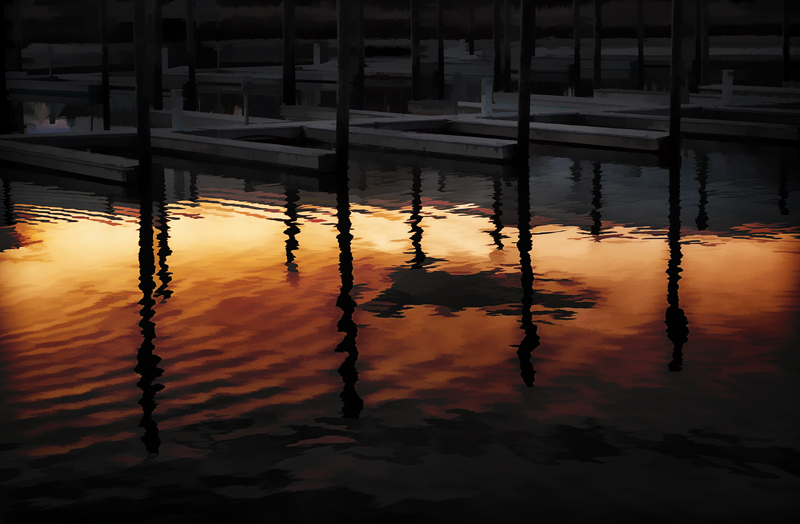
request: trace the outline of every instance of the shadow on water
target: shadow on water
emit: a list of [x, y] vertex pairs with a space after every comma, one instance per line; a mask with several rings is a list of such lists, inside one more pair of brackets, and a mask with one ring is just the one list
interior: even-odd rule
[[666, 273], [668, 274], [668, 293], [667, 297], [668, 305], [665, 318], [667, 336], [673, 345], [673, 352], [672, 359], [668, 366], [668, 370], [677, 372], [683, 370], [683, 347], [688, 340], [688, 320], [683, 310], [679, 305], [679, 284], [681, 269], [680, 265], [682, 257], [681, 248], [681, 213], [680, 199], [681, 195], [680, 182], [680, 157], [677, 157], [669, 169], [669, 218], [668, 240], [670, 256]]
[[699, 204], [698, 215], [695, 221], [698, 231], [706, 230], [708, 226], [708, 215], [706, 211], [706, 206], [708, 203], [708, 197], [706, 188], [707, 184], [708, 168], [708, 156], [706, 152], [698, 150], [696, 164], [697, 174], [696, 179], [699, 184]]
[[343, 418], [359, 418], [364, 403], [356, 391], [355, 385], [358, 380], [358, 372], [355, 365], [358, 358], [358, 352], [356, 344], [358, 328], [353, 319], [356, 303], [350, 295], [353, 288], [354, 279], [353, 274], [353, 259], [351, 248], [352, 241], [349, 196], [349, 186], [346, 170], [340, 170], [338, 174], [336, 199], [337, 205], [337, 238], [339, 249], [339, 269], [341, 280], [340, 293], [335, 304], [342, 310], [342, 315], [337, 325], [339, 331], [346, 334], [334, 351], [347, 354], [338, 371], [344, 384], [340, 397], [343, 403], [342, 412]]
[[296, 189], [291, 189], [287, 187], [285, 191], [286, 205], [285, 213], [288, 219], [283, 222], [287, 227], [283, 232], [288, 236], [285, 242], [287, 278], [291, 281], [292, 285], [296, 285], [299, 276], [298, 265], [295, 261], [296, 258], [294, 253], [299, 247], [299, 243], [297, 237], [300, 231], [298, 224], [297, 202], [299, 201], [299, 191]]
[[521, 272], [520, 281], [522, 289], [522, 301], [521, 328], [524, 333], [523, 339], [518, 346], [517, 353], [520, 363], [521, 376], [526, 386], [533, 387], [535, 379], [535, 370], [531, 361], [532, 352], [540, 345], [540, 338], [537, 332], [537, 327], [532, 320], [533, 289], [534, 275], [530, 253], [532, 246], [530, 199], [530, 187], [529, 172], [527, 168], [518, 171], [518, 221], [519, 235], [517, 246], [519, 251]]
[[15, 225], [16, 221], [14, 217], [13, 204], [11, 194], [11, 185], [9, 180], [3, 178], [3, 191], [4, 219], [4, 226], [10, 226]]
[[163, 375], [163, 370], [157, 366], [161, 361], [160, 357], [154, 353], [156, 333], [155, 324], [152, 319], [154, 315], [155, 268], [153, 215], [153, 199], [152, 180], [149, 173], [142, 173], [139, 231], [139, 288], [142, 293], [142, 299], [138, 302], [141, 306], [140, 313], [141, 319], [139, 323], [143, 340], [137, 355], [137, 364], [134, 369], [141, 377], [136, 385], [143, 391], [139, 403], [144, 411], [139, 425], [146, 431], [141, 439], [148, 453], [158, 453], [161, 441], [159, 437], [158, 426], [152, 416], [157, 404], [155, 400], [156, 393], [165, 387], [153, 382]]

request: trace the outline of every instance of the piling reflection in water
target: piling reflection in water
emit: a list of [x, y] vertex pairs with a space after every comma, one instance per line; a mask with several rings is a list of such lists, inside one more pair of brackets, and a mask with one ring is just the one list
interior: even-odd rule
[[698, 231], [706, 230], [708, 226], [708, 215], [706, 211], [706, 206], [708, 203], [708, 197], [706, 188], [708, 171], [708, 156], [705, 152], [699, 151], [697, 153], [696, 165], [697, 173], [696, 179], [699, 184], [698, 192], [699, 196], [699, 204], [698, 215], [695, 221]]
[[159, 288], [155, 290], [154, 297], [162, 297], [161, 303], [166, 302], [174, 292], [168, 288], [172, 280], [172, 274], [169, 269], [168, 257], [173, 253], [169, 246], [169, 219], [166, 204], [166, 187], [163, 181], [163, 168], [160, 173], [160, 179], [158, 205], [159, 212], [158, 225], [158, 232], [156, 236], [158, 244], [158, 270], [157, 275], [160, 283]]
[[600, 233], [602, 228], [602, 216], [600, 210], [602, 206], [602, 188], [601, 179], [602, 171], [600, 162], [596, 162], [593, 166], [592, 195], [592, 200], [593, 210], [590, 212], [593, 222], [591, 229], [591, 234], [597, 237]]
[[778, 206], [781, 215], [789, 215], [789, 210], [787, 205], [788, 193], [787, 187], [788, 177], [787, 169], [785, 164], [782, 160], [779, 170], [779, 199]]
[[11, 192], [11, 187], [10, 183], [7, 179], [3, 178], [3, 192], [4, 214], [4, 225], [10, 226], [15, 224], [12, 199]]
[[296, 189], [291, 189], [287, 187], [285, 191], [286, 206], [285, 213], [288, 219], [283, 222], [288, 227], [283, 231], [287, 236], [285, 243], [287, 275], [291, 280], [293, 284], [296, 284], [296, 280], [299, 275], [298, 267], [294, 253], [299, 247], [297, 236], [300, 232], [298, 225], [298, 213], [297, 213], [299, 197], [299, 191]]
[[502, 209], [502, 185], [500, 177], [497, 173], [493, 178], [493, 213], [491, 220], [495, 227], [495, 228], [490, 234], [498, 251], [504, 248], [502, 240], [509, 237], [502, 234], [503, 228], [502, 218], [503, 214]]
[[156, 393], [165, 387], [153, 382], [163, 375], [163, 370], [157, 366], [161, 361], [160, 357], [154, 353], [156, 333], [155, 324], [152, 319], [155, 314], [154, 309], [155, 301], [153, 296], [155, 288], [155, 258], [153, 248], [154, 239], [152, 189], [151, 185], [142, 185], [141, 190], [141, 199], [139, 225], [139, 288], [142, 293], [142, 299], [138, 302], [141, 306], [140, 313], [141, 319], [139, 323], [143, 340], [137, 355], [137, 365], [133, 370], [141, 376], [137, 386], [143, 391], [139, 401], [143, 414], [139, 424], [145, 431], [141, 439], [148, 453], [158, 453], [161, 442], [157, 424], [153, 419], [152, 415], [157, 405], [155, 398]]
[[346, 172], [337, 181], [336, 207], [339, 255], [339, 269], [341, 281], [340, 292], [336, 302], [337, 307], [342, 310], [342, 315], [337, 325], [338, 331], [346, 334], [334, 351], [347, 354], [338, 371], [344, 384], [340, 397], [343, 403], [342, 412], [343, 418], [359, 418], [364, 403], [356, 391], [355, 385], [358, 380], [358, 372], [355, 365], [358, 358], [358, 350], [356, 344], [358, 328], [353, 319], [353, 315], [357, 304], [350, 294], [353, 288], [354, 279], [353, 272], [353, 259], [351, 248], [352, 241], [349, 196], [349, 187]]
[[533, 290], [534, 274], [531, 261], [532, 237], [530, 223], [531, 219], [530, 204], [530, 183], [528, 169], [523, 169], [518, 174], [518, 239], [517, 246], [519, 251], [520, 265], [520, 280], [522, 291], [521, 328], [524, 332], [524, 336], [518, 347], [517, 352], [520, 364], [521, 376], [526, 386], [533, 387], [535, 379], [535, 370], [531, 361], [532, 353], [540, 344], [540, 338], [537, 332], [537, 327], [532, 321]]
[[667, 336], [673, 345], [672, 359], [668, 366], [668, 370], [676, 372], [683, 370], [683, 348], [688, 339], [688, 320], [684, 311], [679, 304], [679, 285], [682, 255], [681, 248], [681, 213], [680, 199], [681, 195], [680, 182], [680, 158], [675, 158], [669, 170], [669, 218], [668, 241], [670, 254], [667, 271], [668, 277], [668, 306], [665, 320]]
[[411, 227], [410, 232], [412, 233], [411, 238], [414, 257], [410, 262], [412, 269], [417, 269], [422, 268], [426, 260], [426, 253], [422, 250], [421, 241], [423, 233], [423, 228], [419, 225], [422, 219], [421, 214], [421, 169], [415, 166], [412, 170], [413, 179], [412, 184], [412, 207], [411, 216], [409, 220]]

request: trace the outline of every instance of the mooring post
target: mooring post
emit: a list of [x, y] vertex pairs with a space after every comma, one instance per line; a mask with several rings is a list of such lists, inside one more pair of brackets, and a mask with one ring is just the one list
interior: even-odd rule
[[187, 110], [194, 111], [198, 111], [197, 94], [196, 67], [195, 38], [195, 23], [194, 18], [195, 0], [186, 0], [186, 23], [187, 45], [188, 69], [188, 82], [185, 94], [185, 102]]
[[532, 33], [531, 34], [532, 43], [531, 48], [531, 52], [532, 56], [536, 57], [536, 11], [537, 7], [535, 1], [534, 3], [531, 15], [531, 20], [530, 24]]
[[535, 0], [521, 0], [520, 27], [520, 53], [518, 99], [518, 129], [517, 138], [518, 160], [521, 166], [528, 166], [530, 127], [530, 94], [531, 64], [533, 41], [532, 12], [535, 8]]
[[420, 87], [420, 0], [410, 0], [411, 50], [412, 91], [412, 100], [418, 100], [421, 98]]
[[23, 71], [22, 50], [22, 27], [21, 0], [16, 0], [14, 7], [14, 29], [15, 51], [15, 63], [16, 71]]
[[244, 121], [245, 125], [249, 125], [250, 116], [249, 111], [249, 104], [248, 95], [251, 90], [252, 86], [251, 77], [247, 76], [243, 76], [241, 81], [241, 85], [243, 97], [243, 111]]
[[153, 67], [153, 109], [158, 110], [163, 110], [163, 80], [162, 76], [163, 70], [163, 53], [162, 48], [163, 34], [162, 11], [162, 0], [153, 0], [154, 8], [153, 20], [154, 28], [153, 56], [154, 60]]
[[437, 93], [437, 97], [440, 101], [445, 99], [444, 92], [444, 29], [443, 0], [437, 0], [437, 61], [438, 65], [436, 81]]
[[639, 90], [645, 90], [644, 57], [644, 0], [637, 0], [637, 39], [638, 61], [637, 65], [638, 79], [637, 86]]
[[580, 92], [581, 74], [581, 49], [580, 26], [580, 4], [581, 0], [573, 0], [573, 38], [574, 42], [572, 79], [573, 85], [573, 96], [577, 96]]
[[474, 30], [475, 8], [475, 0], [469, 0], [469, 32], [468, 49], [469, 55], [474, 55]]
[[144, 184], [150, 182], [144, 174], [149, 172], [151, 156], [150, 139], [150, 115], [149, 96], [147, 86], [147, 73], [146, 68], [148, 64], [147, 55], [146, 20], [145, 0], [135, 0], [134, 9], [135, 72], [137, 121], [137, 143], [139, 155], [140, 176], [145, 177], [140, 181]]
[[353, 0], [352, 6], [353, 12], [353, 21], [354, 29], [353, 33], [354, 41], [352, 47], [356, 55], [356, 67], [354, 83], [355, 98], [354, 96], [355, 109], [364, 109], [365, 85], [365, 57], [364, 34], [364, 0]]
[[321, 64], [321, 55], [320, 44], [318, 43], [314, 43], [313, 46], [313, 65], [317, 66]]
[[288, 105], [296, 105], [296, 97], [295, 66], [294, 54], [295, 24], [295, 4], [294, 0], [283, 0], [283, 57], [282, 61], [283, 71], [282, 77], [283, 97], [283, 104]]
[[593, 0], [594, 4], [594, 24], [593, 39], [594, 39], [593, 90], [601, 89], [601, 58], [602, 54], [601, 50], [602, 32], [602, 0]]
[[783, 82], [788, 82], [791, 80], [790, 75], [791, 74], [790, 67], [790, 1], [797, 1], [795, 0], [783, 0], [783, 7], [782, 36], [783, 40], [782, 51], [782, 61], [783, 71], [782, 78]]
[[503, 0], [503, 90], [507, 93], [511, 93], [511, 0]]
[[722, 101], [724, 105], [731, 105], [733, 96], [733, 84], [734, 70], [722, 70]]
[[503, 29], [502, 20], [503, 0], [493, 0], [493, 35], [494, 51], [493, 74], [493, 90], [499, 90], [502, 83], [502, 37]]
[[681, 115], [681, 92], [683, 88], [683, 74], [681, 57], [682, 37], [682, 0], [672, 0], [671, 54], [670, 103], [669, 139], [671, 152], [675, 157], [679, 151], [680, 143]]
[[108, 11], [107, 4], [108, 0], [100, 0], [100, 21], [101, 29], [100, 33], [101, 45], [101, 96], [103, 124], [103, 129], [107, 131], [110, 130], [110, 92], [109, 69], [108, 32], [108, 24], [107, 17]]
[[349, 114], [350, 92], [350, 69], [349, 60], [351, 52], [350, 46], [351, 38], [351, 16], [349, 4], [349, 0], [337, 0], [337, 37], [338, 41], [337, 56], [338, 75], [337, 82], [336, 144], [337, 171], [346, 173], [349, 144]]
[[709, 34], [709, 0], [699, 0], [701, 7], [701, 19], [700, 23], [701, 41], [701, 56], [699, 81], [702, 86], [709, 82], [710, 59]]
[[[6, 82], [5, 74], [6, 68], [6, 59], [4, 51], [0, 57], [0, 70], [3, 74], [0, 77], [0, 134], [7, 134], [13, 132], [12, 117], [12, 109]], [[2, 17], [3, 27], [5, 27], [6, 20], [5, 9], [3, 9]], [[10, 211], [7, 207], [5, 212], [10, 213]], [[10, 220], [6, 225], [11, 225]]]

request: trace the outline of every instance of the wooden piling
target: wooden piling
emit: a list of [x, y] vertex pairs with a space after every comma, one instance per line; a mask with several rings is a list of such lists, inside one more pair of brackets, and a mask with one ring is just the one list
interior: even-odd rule
[[468, 51], [470, 55], [474, 55], [474, 33], [475, 5], [475, 0], [469, 0], [469, 30]]
[[21, 0], [16, 0], [14, 7], [14, 30], [15, 52], [15, 67], [16, 71], [23, 71], [22, 52], [22, 27]]
[[682, 37], [682, 0], [672, 0], [671, 54], [670, 101], [670, 119], [669, 126], [670, 150], [673, 155], [679, 152], [681, 121], [681, 92], [683, 85], [683, 77], [681, 57]]
[[156, 110], [163, 110], [163, 82], [162, 71], [163, 67], [161, 50], [163, 39], [162, 4], [162, 0], [153, 0], [154, 7], [153, 22], [154, 27], [153, 35], [154, 39], [153, 46], [153, 108]]
[[517, 136], [518, 160], [521, 166], [528, 166], [530, 127], [530, 94], [531, 64], [533, 41], [532, 12], [535, 8], [535, 0], [521, 0], [520, 25], [520, 54], [518, 100], [518, 129]]
[[788, 82], [791, 80], [790, 63], [791, 58], [790, 55], [790, 1], [797, 1], [795, 0], [783, 0], [782, 40], [782, 78], [783, 82]]
[[364, 0], [353, 0], [352, 7], [354, 11], [353, 16], [355, 28], [354, 33], [355, 39], [354, 44], [354, 48], [356, 56], [357, 64], [354, 82], [355, 100], [355, 109], [364, 109], [365, 86], [365, 55], [364, 32]]
[[150, 136], [150, 116], [149, 95], [147, 87], [147, 73], [146, 69], [148, 64], [147, 55], [146, 18], [145, 0], [135, 0], [134, 7], [134, 28], [135, 62], [136, 99], [137, 119], [137, 145], [139, 156], [140, 173], [142, 184], [149, 184], [148, 176], [151, 157]]
[[296, 105], [296, 99], [295, 60], [294, 52], [295, 46], [295, 0], [283, 0], [283, 52], [282, 65], [283, 69], [282, 74], [283, 102], [286, 105]]
[[420, 24], [419, 20], [420, 12], [419, 0], [410, 0], [411, 38], [411, 50], [412, 90], [412, 100], [418, 100], [421, 98], [420, 89]]
[[602, 0], [593, 0], [594, 6], [594, 29], [593, 33], [594, 45], [594, 54], [593, 89], [601, 89], [601, 66], [602, 14]]
[[580, 21], [580, 4], [581, 0], [573, 0], [573, 38], [574, 42], [573, 61], [573, 76], [572, 80], [573, 84], [573, 92], [574, 96], [577, 96], [580, 90], [581, 74], [581, 54]]
[[186, 30], [187, 46], [188, 68], [188, 83], [184, 91], [184, 99], [185, 109], [191, 111], [197, 111], [197, 92], [196, 69], [195, 36], [195, 22], [194, 20], [195, 0], [186, 0]]
[[493, 91], [500, 90], [502, 79], [502, 34], [503, 30], [502, 21], [502, 14], [503, 0], [493, 0], [493, 35], [494, 51], [493, 74]]
[[349, 60], [351, 52], [350, 46], [352, 25], [349, 0], [337, 0], [337, 37], [338, 41], [337, 56], [338, 75], [337, 82], [336, 144], [337, 172], [346, 174], [349, 144], [349, 114], [350, 92], [350, 67]]
[[701, 41], [701, 56], [699, 81], [702, 86], [709, 83], [710, 52], [709, 41], [709, 0], [699, 0], [701, 7], [701, 19], [700, 23]]
[[436, 79], [437, 97], [440, 101], [445, 99], [444, 91], [444, 26], [443, 3], [444, 0], [437, 0], [437, 75]]
[[108, 26], [107, 15], [108, 11], [107, 4], [108, 0], [100, 0], [101, 50], [101, 96], [102, 106], [103, 130], [110, 130], [110, 92], [109, 69], [108, 32]]
[[510, 14], [511, 8], [511, 0], [504, 0], [503, 5], [503, 90], [506, 92], [512, 92], [511, 83], [511, 18]]
[[638, 90], [645, 90], [644, 57], [644, 0], [637, 0], [637, 39], [638, 61], [637, 65], [638, 79]]
[[[0, 77], [0, 134], [13, 133], [12, 116], [11, 118], [12, 109], [7, 88], [5, 75], [6, 67], [6, 60], [5, 53], [4, 51], [0, 57], [0, 69], [3, 73]], [[5, 9], [3, 9], [2, 17], [3, 27], [5, 27], [6, 20], [5, 13]], [[10, 223], [5, 225], [11, 225]]]

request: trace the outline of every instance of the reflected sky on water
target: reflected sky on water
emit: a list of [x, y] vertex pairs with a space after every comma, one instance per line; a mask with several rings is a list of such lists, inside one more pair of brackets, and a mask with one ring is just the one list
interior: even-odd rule
[[121, 188], [75, 186], [72, 182], [10, 171], [3, 175], [0, 275], [2, 435], [0, 473], [9, 517], [118, 513], [124, 523], [181, 515], [201, 521], [221, 518], [225, 507], [247, 519], [273, 514], [283, 521], [503, 515], [534, 504], [545, 517], [615, 514], [669, 520], [676, 515], [784, 515], [798, 486], [797, 360], [800, 283], [799, 163], [796, 150], [687, 141], [680, 171], [660, 166], [649, 156], [533, 145], [529, 177], [499, 166], [354, 152], [347, 186], [309, 176], [164, 159], [145, 203]]

